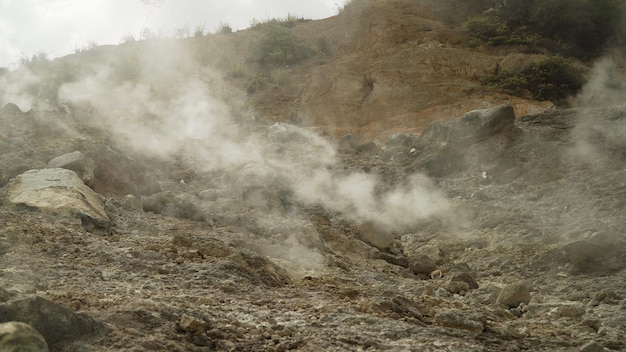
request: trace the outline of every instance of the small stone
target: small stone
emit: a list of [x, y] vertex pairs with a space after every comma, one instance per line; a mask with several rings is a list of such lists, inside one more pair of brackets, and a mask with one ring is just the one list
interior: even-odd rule
[[6, 323], [0, 324], [0, 352], [11, 352], [15, 351], [24, 352], [46, 352], [49, 350], [46, 342], [43, 336], [29, 325], [24, 323], [16, 322], [10, 322]]
[[143, 209], [143, 205], [142, 200], [141, 198], [131, 194], [129, 194], [124, 196], [120, 199], [120, 203], [122, 207], [126, 210], [131, 211], [141, 210]]
[[476, 289], [480, 286], [478, 284], [471, 274], [467, 272], [460, 272], [462, 273], [458, 273], [454, 274], [451, 278], [451, 281], [458, 281], [462, 282], [467, 283], [469, 289]]
[[523, 282], [518, 282], [509, 285], [502, 288], [497, 298], [496, 302], [505, 306], [509, 308], [516, 308], [522, 303], [528, 304], [531, 299], [530, 290], [527, 284]]
[[557, 312], [558, 310], [558, 314], [562, 317], [566, 317], [577, 318], [582, 316], [585, 314], [585, 310], [583, 306], [581, 305], [566, 305], [564, 306], [558, 307]]
[[452, 309], [443, 312], [439, 314], [435, 317], [436, 320], [441, 326], [470, 331], [477, 333], [481, 333], [484, 329], [484, 325], [482, 322], [469, 318], [465, 316], [464, 312], [457, 310]]
[[580, 352], [603, 352], [605, 351], [604, 347], [599, 344], [595, 341], [590, 341], [579, 349]]
[[457, 294], [461, 294], [461, 295], [469, 291], [469, 286], [466, 282], [460, 281], [451, 281], [447, 283], [446, 288], [452, 293]]
[[181, 329], [186, 332], [193, 333], [203, 333], [206, 328], [206, 324], [204, 321], [192, 316], [185, 314], [183, 314], [179, 323]]
[[416, 274], [420, 274], [429, 275], [438, 268], [434, 260], [429, 257], [425, 255], [420, 255], [410, 260], [410, 269]]
[[435, 279], [439, 279], [443, 277], [443, 273], [442, 271], [438, 269], [439, 270], [435, 270], [430, 274], [430, 278], [434, 280]]
[[474, 290], [473, 289], [469, 295], [469, 299], [473, 302], [481, 304], [488, 305], [495, 303], [498, 295], [500, 291], [500, 288], [492, 284], [487, 284], [477, 289]]
[[581, 321], [580, 325], [589, 327], [593, 329], [593, 330], [597, 332], [601, 326], [601, 323], [599, 319], [595, 318], [589, 318]]

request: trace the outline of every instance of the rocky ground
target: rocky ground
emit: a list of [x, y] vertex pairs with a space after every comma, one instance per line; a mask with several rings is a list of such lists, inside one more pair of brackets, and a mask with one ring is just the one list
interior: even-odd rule
[[[62, 117], [62, 113], [23, 113], [8, 104], [1, 114], [3, 205], [0, 209], [2, 316], [41, 327], [52, 351], [288, 351], [318, 351], [384, 350], [393, 351], [626, 351], [626, 244], [624, 239], [626, 198], [625, 111], [622, 107], [562, 110], [515, 118], [509, 106], [471, 113], [449, 123], [435, 123], [419, 136], [397, 134], [382, 148], [346, 137], [337, 143], [337, 154], [325, 161], [323, 157], [334, 150], [317, 136], [295, 126], [242, 123], [240, 134], [268, 142], [261, 147], [264, 163], [248, 162], [236, 168], [199, 168], [199, 156], [188, 152], [201, 149], [202, 141], [195, 140], [165, 159], [146, 159], [107, 145], [103, 134], [93, 129], [78, 137], [71, 132], [45, 123]], [[60, 166], [72, 169], [101, 195], [110, 224], [89, 222], [83, 214], [50, 213], [9, 201], [15, 177], [27, 170], [45, 168], [54, 157], [79, 150], [85, 157]], [[46, 326], [25, 308], [12, 316], [16, 302], [40, 297], [98, 323], [91, 333], [55, 334], [56, 327], [74, 322], [70, 330], [79, 331], [86, 321], [57, 317], [52, 309], [36, 311], [53, 322]], [[325, 175], [339, 181], [321, 182]], [[301, 168], [306, 176], [291, 171]]]

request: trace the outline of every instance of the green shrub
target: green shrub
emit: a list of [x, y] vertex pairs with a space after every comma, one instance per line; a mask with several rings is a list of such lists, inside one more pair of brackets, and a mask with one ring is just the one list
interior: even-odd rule
[[248, 94], [252, 94], [256, 92], [258, 90], [262, 89], [266, 86], [268, 78], [263, 74], [254, 74], [256, 75], [252, 76], [249, 84], [247, 88], [247, 92]]
[[468, 31], [475, 37], [491, 45], [499, 45], [520, 44], [541, 47], [558, 53], [583, 59], [589, 59], [599, 56], [607, 44], [616, 36], [621, 24], [621, 14], [624, 9], [625, 0], [508, 0], [483, 17], [471, 19], [467, 24]]
[[479, 17], [475, 17], [471, 19], [466, 23], [466, 27], [474, 37], [493, 45], [503, 44], [499, 38], [505, 38], [510, 35], [510, 30], [506, 22], [495, 16], [483, 16]]
[[297, 63], [313, 55], [313, 50], [308, 46], [287, 28], [279, 24], [269, 23], [262, 26], [262, 34], [258, 45], [259, 57], [259, 61], [264, 65], [272, 67], [284, 66]]
[[520, 96], [526, 91], [530, 92], [534, 100], [545, 101], [551, 101], [559, 106], [568, 96], [574, 95], [581, 89], [584, 82], [583, 72], [575, 67], [565, 59], [559, 56], [553, 56], [532, 64], [521, 71], [503, 71], [495, 77], [484, 82], [497, 90], [508, 94]]

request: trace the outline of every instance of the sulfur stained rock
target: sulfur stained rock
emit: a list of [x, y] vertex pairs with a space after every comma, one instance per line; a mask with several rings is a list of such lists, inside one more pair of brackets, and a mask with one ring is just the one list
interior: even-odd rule
[[46, 341], [43, 336], [29, 325], [21, 322], [9, 322], [7, 323], [0, 324], [0, 352], [45, 352], [49, 351]]

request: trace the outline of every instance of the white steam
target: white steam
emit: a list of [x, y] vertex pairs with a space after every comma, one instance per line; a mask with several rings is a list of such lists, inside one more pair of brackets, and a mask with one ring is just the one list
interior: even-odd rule
[[[623, 81], [624, 72], [620, 72], [620, 67], [612, 57], [607, 56], [598, 60], [593, 66], [588, 81], [576, 99], [581, 108], [576, 125], [572, 133], [575, 142], [574, 155], [586, 163], [597, 166], [612, 164], [610, 153], [606, 148], [613, 149], [623, 147], [626, 134], [626, 119], [616, 116], [625, 114], [626, 108], [626, 86]], [[610, 117], [615, 114], [615, 118]]]
[[350, 219], [359, 223], [370, 222], [388, 231], [405, 231], [411, 228], [430, 217], [450, 210], [450, 203], [440, 190], [435, 187], [431, 180], [422, 175], [414, 175], [405, 182], [386, 192], [378, 192], [382, 182], [374, 175], [362, 173], [354, 173], [346, 175], [338, 175], [326, 170], [313, 170], [311, 174], [296, 175], [293, 190], [303, 202], [310, 204], [317, 204], [332, 210], [342, 212]]
[[28, 111], [32, 109], [35, 101], [33, 95], [37, 93], [32, 91], [32, 89], [40, 84], [42, 78], [23, 67], [22, 69], [10, 72], [0, 77], [0, 108], [8, 103], [12, 103], [18, 106], [23, 111]]
[[[336, 151], [329, 141], [303, 128], [279, 123], [260, 132], [261, 125], [243, 117], [249, 113], [244, 109], [245, 95], [235, 90], [214, 71], [193, 61], [178, 48], [169, 48], [168, 52], [143, 52], [137, 65], [128, 64], [121, 73], [119, 61], [93, 69], [82, 77], [60, 86], [57, 97], [59, 103], [68, 106], [75, 122], [88, 125], [102, 132], [119, 148], [154, 157], [166, 157], [185, 154], [196, 171], [220, 171], [226, 176], [220, 179], [235, 184], [243, 178], [256, 178], [246, 182], [258, 188], [264, 179], [258, 176], [260, 171], [267, 170], [268, 188], [285, 187], [300, 204], [321, 206], [333, 212], [338, 212], [355, 223], [373, 225], [387, 233], [407, 231], [426, 219], [449, 211], [451, 206], [446, 198], [426, 176], [415, 175], [395, 186], [386, 184], [377, 176], [363, 172], [346, 172], [336, 159]], [[309, 221], [290, 218], [285, 216], [285, 221], [297, 225], [275, 232], [276, 239], [284, 239], [274, 252], [274, 258], [291, 261], [306, 269], [318, 268], [323, 262], [323, 241]], [[23, 110], [30, 110], [36, 102], [27, 88], [37, 84], [39, 79], [25, 70], [0, 77], [0, 95], [3, 103], [14, 102]], [[262, 251], [270, 257], [273, 251], [271, 246]], [[298, 230], [299, 222], [309, 224]], [[224, 190], [232, 189], [234, 185], [224, 185]], [[260, 196], [275, 194], [261, 191]], [[251, 177], [243, 175], [251, 169]]]

